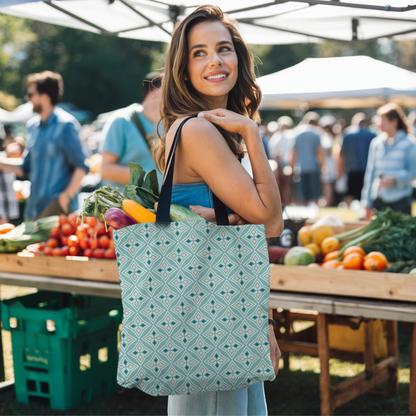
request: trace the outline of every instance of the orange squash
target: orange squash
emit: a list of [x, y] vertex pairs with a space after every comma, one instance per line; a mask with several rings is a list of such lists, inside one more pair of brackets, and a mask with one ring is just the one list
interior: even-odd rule
[[124, 212], [131, 216], [135, 220], [139, 223], [147, 223], [156, 221], [156, 215], [151, 212], [136, 202], [132, 200], [127, 200], [123, 200], [123, 208]]

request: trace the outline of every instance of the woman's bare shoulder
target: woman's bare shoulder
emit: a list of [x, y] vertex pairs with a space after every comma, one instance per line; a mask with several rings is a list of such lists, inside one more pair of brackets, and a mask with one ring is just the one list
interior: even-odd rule
[[[191, 145], [198, 145], [202, 144], [208, 140], [223, 139], [220, 141], [225, 143], [222, 135], [215, 127], [212, 123], [205, 119], [195, 117], [190, 119], [183, 125], [181, 133], [181, 142], [189, 143]], [[183, 117], [177, 119], [172, 125], [169, 130], [167, 134], [167, 143], [171, 144], [178, 129], [181, 124], [187, 117]]]

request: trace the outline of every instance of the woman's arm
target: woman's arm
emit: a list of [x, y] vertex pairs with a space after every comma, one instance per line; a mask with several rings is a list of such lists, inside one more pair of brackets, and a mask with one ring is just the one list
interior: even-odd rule
[[226, 110], [216, 110], [209, 112], [205, 112], [204, 118], [207, 118], [229, 131], [241, 134], [245, 141], [250, 158], [253, 172], [253, 180], [238, 161], [221, 134], [211, 123], [201, 117], [189, 120], [183, 127], [181, 140], [178, 149], [182, 155], [182, 159], [198, 177], [202, 178], [219, 198], [230, 208], [249, 223], [265, 225], [267, 237], [276, 236], [280, 234], [283, 227], [283, 223], [280, 196], [274, 176], [267, 159], [257, 126], [253, 121], [247, 118]]

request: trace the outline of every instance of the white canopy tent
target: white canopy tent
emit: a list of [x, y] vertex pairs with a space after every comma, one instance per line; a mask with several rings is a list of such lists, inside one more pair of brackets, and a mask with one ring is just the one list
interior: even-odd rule
[[[386, 5], [385, 0], [265, 0], [261, 3], [250, 0], [217, 0], [211, 4], [216, 4], [240, 22], [240, 29], [247, 42], [254, 44], [282, 44], [331, 40], [359, 42], [388, 36], [397, 39], [416, 37], [416, 0], [414, 5], [408, 5], [408, 0], [394, 0], [392, 6]], [[198, 3], [193, 0], [57, 0], [47, 1], [25, 0], [0, 0], [0, 13], [37, 20], [49, 23], [100, 33], [129, 38], [169, 42], [175, 22], [194, 10]]]
[[262, 109], [352, 108], [372, 108], [380, 106], [388, 102], [394, 102], [405, 107], [416, 107], [416, 73], [395, 66], [366, 56], [353, 56], [351, 57], [321, 58], [309, 58], [294, 66], [278, 72], [262, 77], [257, 80], [263, 92]]

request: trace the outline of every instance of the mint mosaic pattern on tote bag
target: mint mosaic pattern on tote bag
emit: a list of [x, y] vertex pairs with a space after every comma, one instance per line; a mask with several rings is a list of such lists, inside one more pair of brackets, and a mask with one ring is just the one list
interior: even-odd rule
[[264, 380], [273, 380], [275, 376], [270, 357], [268, 321], [268, 312], [270, 272], [264, 225], [218, 226], [206, 221], [188, 221], [173, 223], [151, 223], [139, 224], [113, 231], [122, 293], [123, 309], [122, 335], [119, 358], [118, 383], [127, 388], [136, 387], [154, 396], [191, 394], [209, 391], [240, 389]]

